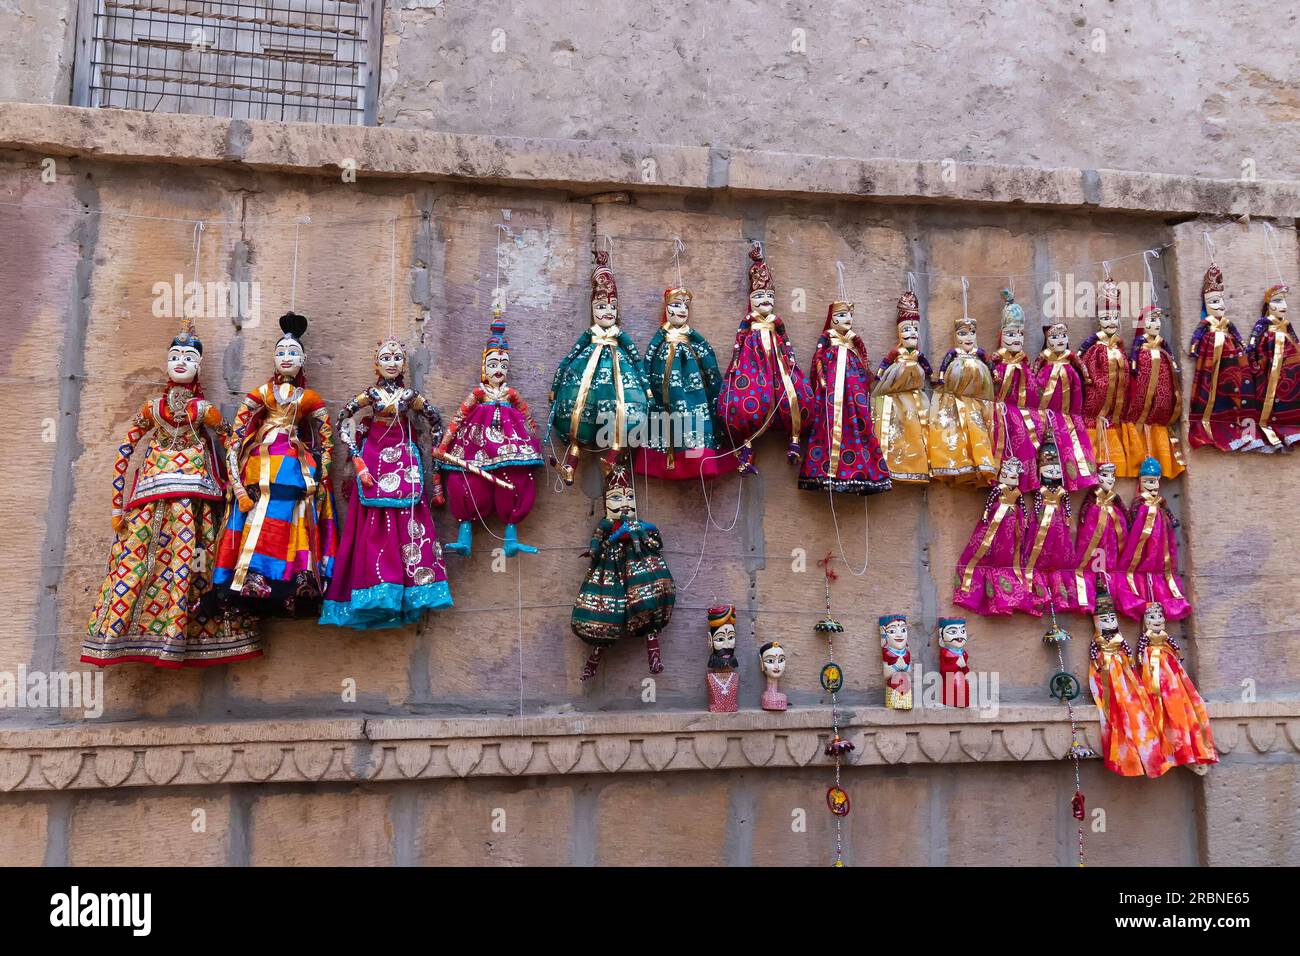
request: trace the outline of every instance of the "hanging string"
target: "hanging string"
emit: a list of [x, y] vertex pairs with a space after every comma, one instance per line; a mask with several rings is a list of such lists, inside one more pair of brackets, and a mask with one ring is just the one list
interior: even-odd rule
[[969, 282], [966, 276], [961, 276], [963, 310], [963, 319], [969, 319], [968, 302]]
[[1150, 302], [1148, 304], [1155, 306], [1158, 305], [1158, 301], [1155, 290], [1155, 278], [1150, 263], [1150, 257], [1160, 258], [1161, 256], [1159, 249], [1148, 249], [1143, 252], [1143, 262], [1147, 278]]
[[395, 317], [396, 256], [397, 234], [397, 220], [394, 216], [391, 221], [390, 268], [390, 304], [389, 337], [394, 336]]
[[[291, 299], [290, 312], [296, 312], [296, 283], [298, 271], [299, 257], [299, 245], [301, 221], [295, 224], [291, 286]], [[310, 222], [310, 217], [306, 217], [306, 221]]]
[[204, 221], [200, 220], [194, 223], [193, 235], [194, 243], [194, 250], [192, 274], [192, 280], [198, 287], [199, 277], [199, 268], [200, 252], [202, 237], [205, 227]]
[[1280, 243], [1277, 239], [1274, 227], [1269, 222], [1264, 222], [1265, 234], [1265, 243], [1266, 249], [1273, 263], [1277, 276], [1279, 284], [1284, 284], [1285, 282], [1276, 252], [1280, 247]]
[[917, 288], [917, 280], [916, 273], [908, 270], [907, 275], [907, 287], [909, 292], [916, 294]]
[[1104, 281], [1108, 282], [1112, 281], [1112, 276], [1110, 262], [1109, 260], [1102, 260], [1101, 264], [1103, 269], [1103, 277]]
[[1216, 247], [1212, 240], [1210, 231], [1207, 230], [1202, 233], [1204, 242], [1207, 261], [1207, 267], [1217, 264], [1215, 259]]
[[496, 269], [493, 296], [493, 309], [504, 312], [505, 296], [501, 285], [502, 253], [501, 239], [503, 234], [507, 236], [513, 236], [508, 226], [498, 223], [496, 227]]
[[682, 273], [681, 268], [680, 256], [685, 250], [684, 244], [679, 236], [673, 236], [673, 260], [676, 277], [676, 288], [684, 288]]
[[847, 301], [847, 297], [845, 289], [844, 277], [845, 273], [845, 267], [842, 261], [837, 260], [835, 264], [837, 272], [838, 298], [841, 301]]

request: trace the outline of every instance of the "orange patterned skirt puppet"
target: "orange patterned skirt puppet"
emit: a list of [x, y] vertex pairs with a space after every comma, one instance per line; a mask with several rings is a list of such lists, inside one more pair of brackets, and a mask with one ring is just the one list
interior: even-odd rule
[[1203, 700], [1181, 663], [1179, 647], [1166, 632], [1164, 611], [1159, 603], [1150, 603], [1144, 615], [1144, 632], [1138, 647], [1142, 683], [1146, 688], [1152, 704], [1158, 735], [1165, 753], [1175, 766], [1201, 766], [1218, 762], [1209, 719]]

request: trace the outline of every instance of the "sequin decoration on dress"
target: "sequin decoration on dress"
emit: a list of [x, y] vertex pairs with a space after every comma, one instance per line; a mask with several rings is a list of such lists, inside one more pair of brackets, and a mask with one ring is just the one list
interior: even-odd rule
[[1289, 447], [1300, 441], [1300, 354], [1294, 329], [1287, 318], [1287, 300], [1288, 288], [1284, 285], [1274, 285], [1265, 292], [1261, 316], [1253, 329], [1248, 345], [1248, 354], [1254, 373], [1254, 390], [1260, 404], [1259, 430], [1264, 440], [1263, 450], [1278, 450]]
[[1133, 502], [1129, 518], [1129, 530], [1114, 580], [1114, 595], [1120, 611], [1130, 618], [1140, 619], [1147, 604], [1153, 602], [1161, 604], [1167, 620], [1179, 620], [1190, 614], [1192, 609], [1178, 571], [1177, 525], [1160, 491], [1160, 464], [1155, 458], [1144, 460], [1138, 482], [1138, 495]]
[[928, 417], [929, 424], [928, 447], [931, 475], [934, 480], [947, 483], [986, 486], [996, 478], [997, 468], [993, 445], [994, 384], [988, 356], [976, 343], [976, 319], [963, 315], [955, 321], [956, 346], [946, 353], [935, 380]]
[[1096, 464], [1093, 449], [1082, 417], [1082, 405], [1085, 386], [1089, 381], [1087, 371], [1069, 346], [1068, 325], [1059, 321], [1045, 321], [1043, 325], [1046, 347], [1040, 354], [1035, 364], [1035, 377], [1039, 395], [1039, 409], [1044, 430], [1043, 443], [1050, 438], [1058, 448], [1062, 467], [1064, 488], [1068, 492], [1083, 490], [1096, 484]]
[[1123, 501], [1115, 490], [1117, 467], [1112, 461], [1098, 465], [1099, 484], [1086, 492], [1080, 505], [1076, 539], [1074, 583], [1075, 595], [1079, 608], [1089, 613], [1094, 612], [1097, 587], [1101, 583], [1112, 589], [1109, 583], [1117, 573], [1119, 558], [1127, 538], [1127, 517]]
[[1084, 340], [1079, 352], [1080, 361], [1087, 374], [1082, 410], [1084, 423], [1099, 467], [1105, 462], [1114, 465], [1114, 474], [1123, 477], [1136, 477], [1141, 459], [1146, 455], [1131, 452], [1126, 442], [1123, 419], [1129, 386], [1129, 360], [1120, 330], [1122, 299], [1119, 285], [1108, 276], [1103, 280], [1097, 301], [1098, 330]]
[[1001, 313], [1000, 344], [993, 357], [993, 371], [995, 394], [993, 431], [994, 457], [999, 464], [1008, 457], [1016, 457], [1020, 464], [1019, 489], [1026, 494], [1036, 490], [1039, 484], [1036, 465], [1037, 447], [1047, 435], [1039, 410], [1039, 394], [1028, 356], [1023, 350], [1025, 335], [1025, 318], [1022, 307], [1016, 303], [1010, 290], [1003, 289], [1001, 294], [1005, 303]]
[[1009, 615], [1018, 611], [1035, 616], [1041, 613], [1026, 582], [1023, 563], [1028, 520], [1019, 485], [1021, 466], [1018, 458], [1005, 456], [1001, 464], [998, 482], [989, 494], [980, 519], [959, 559], [952, 602], [982, 615]]
[[1142, 312], [1137, 324], [1142, 336], [1135, 338], [1131, 359], [1131, 369], [1123, 418], [1124, 440], [1129, 453], [1138, 459], [1134, 475], [1139, 473], [1142, 460], [1152, 456], [1159, 461], [1165, 478], [1173, 478], [1185, 471], [1185, 463], [1177, 431], [1182, 409], [1179, 368], [1162, 335], [1164, 314], [1157, 306], [1147, 306]]
[[886, 465], [894, 483], [926, 483], [930, 480], [928, 444], [928, 402], [924, 389], [932, 373], [929, 361], [920, 350], [920, 315], [917, 296], [909, 290], [898, 299], [896, 325], [899, 344], [882, 359], [873, 391], [873, 413]]
[[1265, 444], [1257, 429], [1261, 410], [1256, 397], [1255, 383], [1245, 346], [1235, 325], [1227, 318], [1223, 272], [1213, 263], [1205, 274], [1202, 289], [1202, 314], [1188, 349], [1195, 362], [1188, 423], [1188, 440], [1191, 447], [1212, 446], [1222, 451], [1260, 450]]

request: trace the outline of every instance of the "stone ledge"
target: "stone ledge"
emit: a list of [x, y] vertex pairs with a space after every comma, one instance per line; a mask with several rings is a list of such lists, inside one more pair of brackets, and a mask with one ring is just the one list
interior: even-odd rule
[[[830, 764], [822, 752], [830, 723], [829, 707], [794, 709], [782, 715], [751, 710], [731, 715], [692, 712], [564, 714], [521, 718], [407, 717], [240, 721], [210, 724], [88, 724], [9, 730], [0, 739], [0, 792], [249, 783], [364, 782], [463, 777], [783, 768]], [[1055, 706], [1004, 706], [995, 718], [981, 718], [978, 712], [935, 709], [900, 712], [877, 707], [847, 708], [842, 713], [843, 732], [856, 746], [851, 765], [966, 763], [1062, 760], [1071, 741], [1065, 709]], [[1300, 755], [1300, 701], [1271, 701], [1252, 704], [1209, 704], [1219, 752]], [[1098, 745], [1095, 707], [1081, 707], [1080, 729], [1092, 747]]]
[[[20, 103], [0, 103], [0, 149], [22, 150], [44, 155], [92, 157], [117, 162], [212, 166], [315, 175], [336, 175], [347, 158], [356, 161], [360, 176], [568, 189], [582, 195], [612, 190], [686, 192], [721, 190], [756, 196], [816, 196], [894, 202], [1012, 205], [1169, 215], [1251, 215], [1280, 218], [1300, 218], [1300, 182], [1217, 179], [1109, 169], [1054, 169], [935, 160], [869, 159], [659, 144], [507, 137], [431, 132], [394, 128], [270, 122]], [[653, 161], [653, 175], [647, 178], [647, 161]]]

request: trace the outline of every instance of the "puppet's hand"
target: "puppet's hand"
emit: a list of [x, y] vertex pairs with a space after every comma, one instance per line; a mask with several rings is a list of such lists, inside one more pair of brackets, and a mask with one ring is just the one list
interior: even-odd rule
[[118, 514], [114, 514], [111, 519], [113, 531], [120, 536], [125, 531], [127, 522], [124, 515]]
[[251, 510], [253, 506], [253, 499], [242, 489], [237, 492], [237, 504], [241, 512], [247, 512]]
[[375, 482], [363, 460], [359, 456], [352, 459], [356, 474], [358, 479], [364, 487], [369, 488], [374, 487]]

